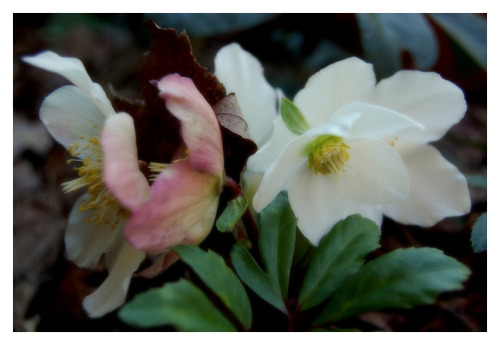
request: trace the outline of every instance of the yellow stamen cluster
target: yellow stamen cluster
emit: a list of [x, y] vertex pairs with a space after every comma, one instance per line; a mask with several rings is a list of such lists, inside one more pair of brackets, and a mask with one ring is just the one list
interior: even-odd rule
[[349, 154], [347, 151], [350, 147], [342, 141], [342, 138], [331, 135], [322, 135], [317, 138], [306, 147], [306, 153], [308, 157], [308, 164], [309, 170], [313, 170], [317, 176], [319, 172], [324, 175], [333, 174], [337, 177], [340, 172], [345, 170], [345, 164], [349, 159]]
[[120, 218], [127, 218], [130, 214], [128, 210], [121, 206], [105, 185], [103, 178], [103, 152], [98, 137], [89, 137], [85, 143], [85, 137], [81, 135], [82, 142], [77, 142], [69, 146], [68, 150], [73, 157], [84, 157], [80, 159], [72, 159], [68, 160], [68, 165], [73, 161], [80, 161], [83, 166], [73, 169], [78, 172], [78, 178], [69, 182], [63, 183], [63, 188], [64, 192], [69, 192], [74, 191], [87, 186], [90, 199], [84, 202], [80, 206], [80, 211], [84, 211], [93, 210], [92, 216], [85, 221], [97, 224], [108, 224], [114, 229], [118, 223]]
[[169, 164], [164, 163], [160, 163], [152, 162], [149, 165], [149, 171], [152, 173], [149, 178], [150, 181], [155, 181], [157, 177]]

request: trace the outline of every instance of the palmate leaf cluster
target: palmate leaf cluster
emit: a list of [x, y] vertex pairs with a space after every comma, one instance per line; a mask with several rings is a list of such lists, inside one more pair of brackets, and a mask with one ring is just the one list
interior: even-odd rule
[[[315, 248], [308, 245], [306, 250], [299, 250], [305, 239], [297, 236], [296, 220], [285, 193], [281, 193], [258, 217], [259, 228], [258, 253], [238, 243], [234, 244], [228, 259], [210, 250], [205, 251], [195, 246], [178, 246], [174, 248], [181, 260], [187, 264], [202, 282], [199, 286], [185, 279], [149, 290], [137, 296], [120, 310], [119, 318], [130, 325], [143, 328], [170, 325], [181, 331], [226, 331], [251, 330], [261, 310], [253, 309], [252, 299], [260, 299], [282, 312], [288, 323], [288, 330], [336, 330], [336, 322], [370, 311], [392, 308], [411, 308], [418, 305], [432, 304], [440, 293], [460, 289], [470, 273], [467, 267], [435, 248], [412, 248], [398, 249], [366, 262], [365, 257], [379, 247], [380, 231], [375, 223], [358, 215], [353, 215], [337, 223]], [[224, 228], [223, 222], [236, 223], [227, 216], [219, 225]], [[290, 286], [290, 275], [300, 286]], [[236, 218], [242, 212], [233, 212]], [[296, 317], [301, 314], [307, 317]]]

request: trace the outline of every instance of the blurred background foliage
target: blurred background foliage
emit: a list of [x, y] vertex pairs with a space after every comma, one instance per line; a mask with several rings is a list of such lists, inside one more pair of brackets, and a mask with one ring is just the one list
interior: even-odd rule
[[[81, 308], [81, 300], [105, 278], [105, 270], [97, 273], [79, 269], [64, 259], [63, 238], [67, 216], [77, 195], [64, 195], [59, 187], [61, 183], [72, 178], [73, 171], [66, 163], [68, 156], [63, 147], [55, 144], [38, 119], [38, 111], [45, 96], [67, 82], [62, 78], [23, 64], [19, 57], [47, 50], [81, 59], [93, 80], [107, 88], [111, 86], [120, 94], [131, 99], [139, 97], [138, 74], [141, 58], [149, 47], [149, 36], [140, 24], [151, 17], [161, 27], [185, 30], [191, 40], [194, 54], [200, 64], [213, 73], [213, 60], [217, 51], [226, 44], [237, 42], [261, 61], [270, 85], [281, 88], [290, 99], [302, 88], [309, 77], [323, 67], [347, 57], [357, 56], [373, 64], [378, 79], [387, 78], [400, 69], [414, 69], [437, 72], [460, 87], [464, 92], [468, 106], [466, 117], [436, 144], [442, 153], [468, 176], [473, 205], [471, 215], [448, 219], [429, 229], [405, 226], [386, 220], [382, 237], [383, 251], [410, 246], [433, 246], [441, 249], [470, 267], [473, 273], [464, 291], [442, 297], [435, 306], [420, 307], [404, 312], [371, 313], [356, 320], [361, 329], [407, 330], [422, 331], [486, 331], [486, 251], [475, 253], [470, 244], [471, 229], [478, 217], [486, 211], [486, 139], [487, 15], [481, 14], [324, 14], [14, 14], [13, 60], [14, 68], [14, 147], [13, 158], [14, 180], [14, 329], [19, 331], [36, 330], [128, 330], [113, 313], [100, 320], [89, 320]], [[153, 282], [138, 278], [131, 283], [130, 295], [169, 280], [176, 281], [186, 270], [180, 265], [176, 265]]]

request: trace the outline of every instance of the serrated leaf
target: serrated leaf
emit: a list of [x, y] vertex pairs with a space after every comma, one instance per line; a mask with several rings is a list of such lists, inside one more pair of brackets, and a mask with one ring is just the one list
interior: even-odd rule
[[286, 299], [288, 294], [288, 287], [290, 271], [293, 260], [293, 256], [295, 244], [295, 237], [297, 220], [290, 206], [288, 199], [284, 193], [280, 193], [267, 208], [262, 211], [259, 216], [259, 249], [267, 272], [271, 280], [271, 283], [279, 288], [284, 299]]
[[307, 131], [310, 127], [306, 120], [298, 108], [294, 103], [283, 97], [281, 99], [281, 115], [284, 122], [288, 129], [293, 133], [297, 135], [300, 135]]
[[430, 24], [422, 14], [414, 13], [399, 14], [381, 13], [358, 13], [356, 15], [359, 25], [361, 37], [361, 41], [366, 60], [372, 62], [378, 78], [383, 78], [389, 76], [402, 68], [402, 60], [403, 52], [405, 51], [410, 53], [417, 68], [423, 70], [429, 69], [436, 63], [438, 56], [438, 42], [435, 34]]
[[480, 67], [486, 70], [487, 66], [487, 23], [485, 18], [478, 14], [470, 13], [436, 13], [428, 15], [437, 23], [465, 50]]
[[473, 249], [476, 253], [481, 252], [487, 249], [487, 213], [483, 213], [476, 221], [472, 229], [471, 240], [472, 245]]
[[286, 312], [286, 307], [282, 298], [278, 287], [272, 284], [268, 275], [262, 270], [248, 251], [242, 246], [236, 243], [233, 247], [230, 255], [232, 263], [238, 275], [243, 282], [259, 296], [264, 300], [283, 312]]
[[118, 314], [119, 318], [124, 322], [133, 326], [146, 328], [167, 325], [171, 325], [182, 331], [218, 332], [225, 331], [236, 331], [235, 327], [225, 317], [219, 310], [214, 307], [204, 293], [189, 281], [181, 279], [180, 281], [173, 283], [168, 283], [159, 288], [154, 288], [138, 295], [121, 309]]
[[371, 311], [389, 308], [410, 308], [414, 306], [433, 303], [440, 293], [455, 290], [462, 288], [462, 282], [466, 280], [470, 273], [468, 268], [451, 257], [445, 255], [442, 251], [432, 248], [409, 248], [395, 250], [368, 263], [357, 273], [347, 279], [335, 292], [333, 297], [313, 324], [318, 325], [328, 321], [338, 321], [348, 317]]
[[244, 214], [246, 212], [248, 205], [248, 200], [242, 196], [236, 198], [229, 201], [225, 209], [216, 222], [216, 226], [219, 231], [224, 232], [228, 232], [232, 231], [236, 224]]
[[313, 251], [301, 291], [299, 297], [299, 305], [302, 304], [301, 310], [308, 309], [319, 304], [329, 297], [335, 290], [345, 279], [359, 270], [364, 262], [364, 257], [369, 253], [379, 247], [380, 230], [376, 224], [372, 221], [359, 215], [353, 215], [337, 223], [327, 235], [322, 238], [317, 248]]
[[182, 261], [188, 264], [208, 287], [219, 297], [224, 304], [236, 317], [245, 329], [250, 329], [252, 321], [252, 311], [249, 299], [241, 282], [236, 275], [225, 263], [222, 257], [210, 250], [206, 252], [196, 246], [178, 245], [172, 249], [178, 254]]

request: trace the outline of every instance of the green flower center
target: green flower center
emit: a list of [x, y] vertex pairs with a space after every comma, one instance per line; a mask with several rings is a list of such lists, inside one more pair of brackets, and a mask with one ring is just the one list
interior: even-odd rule
[[310, 171], [314, 170], [314, 172], [317, 176], [319, 172], [324, 175], [333, 174], [337, 176], [339, 172], [344, 171], [345, 164], [349, 159], [348, 149], [351, 148], [343, 142], [341, 137], [330, 135], [321, 135], [311, 142], [306, 146], [305, 153], [308, 157], [308, 166]]
[[77, 142], [69, 146], [68, 150], [73, 157], [85, 157], [82, 159], [72, 159], [68, 160], [68, 165], [73, 161], [79, 161], [82, 165], [73, 169], [78, 172], [78, 178], [69, 182], [63, 183], [63, 192], [72, 192], [84, 187], [88, 187], [89, 200], [80, 204], [80, 211], [93, 210], [92, 215], [86, 222], [92, 222], [96, 224], [108, 224], [114, 229], [120, 218], [126, 218], [131, 214], [128, 210], [119, 204], [119, 203], [106, 186], [103, 179], [103, 153], [98, 137], [90, 137], [85, 141], [85, 137], [81, 135], [82, 142]]

